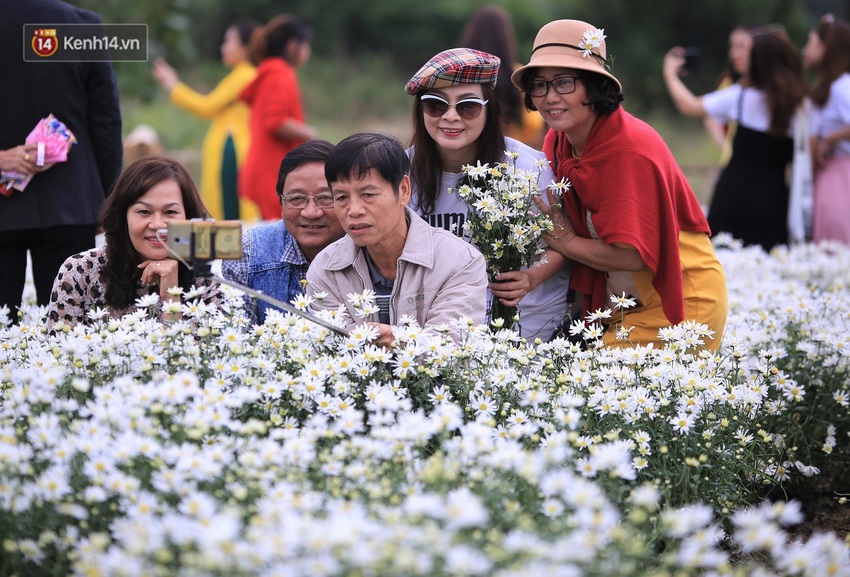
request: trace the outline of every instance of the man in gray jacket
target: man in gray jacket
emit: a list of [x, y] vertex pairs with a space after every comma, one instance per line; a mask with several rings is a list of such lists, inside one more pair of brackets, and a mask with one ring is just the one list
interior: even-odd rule
[[[454, 319], [468, 315], [476, 324], [485, 322], [487, 294], [487, 278], [483, 256], [475, 247], [444, 230], [433, 227], [407, 208], [411, 193], [408, 158], [400, 142], [391, 136], [378, 133], [359, 133], [342, 140], [330, 154], [325, 165], [325, 174], [334, 196], [334, 210], [347, 235], [321, 251], [312, 262], [307, 273], [307, 292], [315, 299], [311, 306], [313, 310], [345, 308], [344, 319], [349, 328], [364, 321], [370, 322], [378, 331], [377, 343], [387, 347], [393, 341], [392, 328], [405, 315], [416, 319], [423, 328], [446, 326]], [[361, 320], [347, 295], [363, 293], [367, 289], [376, 292], [379, 311]], [[448, 333], [457, 338], [456, 330]]]

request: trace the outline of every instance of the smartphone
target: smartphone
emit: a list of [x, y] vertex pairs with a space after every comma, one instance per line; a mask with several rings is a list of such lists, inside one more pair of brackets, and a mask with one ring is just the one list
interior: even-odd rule
[[698, 68], [699, 64], [699, 59], [701, 52], [699, 48], [693, 47], [689, 47], [684, 49], [683, 55], [685, 59], [684, 69], [690, 72], [694, 71]]
[[233, 220], [229, 221], [197, 220], [172, 221], [167, 224], [167, 244], [174, 258], [203, 260], [226, 259], [241, 259], [243, 254], [242, 239], [242, 222]]
[[167, 223], [166, 242], [170, 252], [169, 257], [175, 258], [178, 257], [184, 260], [192, 259], [192, 249], [194, 241], [192, 231], [192, 221], [186, 220], [184, 221], [175, 221]]

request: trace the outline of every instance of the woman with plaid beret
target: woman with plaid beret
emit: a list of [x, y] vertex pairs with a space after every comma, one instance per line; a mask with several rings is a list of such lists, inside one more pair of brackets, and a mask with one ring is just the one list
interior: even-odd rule
[[[405, 92], [416, 97], [413, 110], [414, 129], [408, 154], [411, 159], [410, 175], [412, 184], [411, 208], [432, 225], [461, 235], [468, 209], [466, 204], [458, 195], [449, 193], [447, 189], [459, 187], [464, 178], [462, 166], [488, 163], [492, 165], [506, 161], [506, 151], [517, 155], [516, 166], [520, 170], [539, 171], [538, 163], [546, 158], [543, 153], [503, 134], [500, 119], [500, 104], [494, 90], [501, 59], [491, 54], [467, 48], [454, 48], [435, 55], [406, 83]], [[502, 273], [497, 282], [491, 282], [490, 289], [507, 306], [517, 306], [520, 318], [520, 333], [523, 338], [549, 340], [563, 321], [567, 310], [567, 290], [569, 275], [566, 258], [554, 251], [546, 249], [539, 265], [525, 270]], [[554, 173], [547, 165], [540, 174], [539, 183], [543, 188], [554, 180]]]

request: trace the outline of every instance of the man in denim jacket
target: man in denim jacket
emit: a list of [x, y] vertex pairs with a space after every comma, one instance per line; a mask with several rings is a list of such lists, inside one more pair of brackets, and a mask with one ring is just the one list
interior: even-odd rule
[[[361, 322], [347, 295], [361, 294], [367, 289], [376, 293], [379, 310], [365, 319], [377, 332], [375, 343], [389, 347], [393, 341], [392, 328], [406, 316], [414, 319], [424, 328], [448, 327], [452, 320], [468, 316], [477, 324], [484, 323], [487, 295], [487, 279], [483, 257], [477, 248], [447, 231], [433, 227], [407, 207], [412, 190], [408, 173], [409, 161], [404, 149], [394, 137], [378, 133], [359, 133], [342, 140], [329, 156], [325, 165], [325, 174], [333, 192], [334, 210], [347, 235], [323, 250], [312, 262], [307, 273], [308, 293], [315, 299], [310, 306], [313, 310], [344, 308], [343, 317], [349, 327]], [[457, 331], [448, 330], [448, 334], [456, 339]]]
[[[343, 236], [344, 232], [333, 209], [333, 198], [324, 173], [325, 163], [334, 146], [323, 140], [313, 140], [302, 144], [288, 153], [281, 162], [276, 189], [282, 205], [282, 221], [251, 228], [243, 236], [243, 258], [238, 260], [225, 260], [222, 264], [222, 273], [225, 278], [259, 291], [286, 303], [304, 291], [305, 277], [310, 263], [322, 249]], [[260, 300], [255, 301], [245, 296], [246, 308], [253, 322], [261, 324], [265, 321], [267, 310], [276, 307]]]

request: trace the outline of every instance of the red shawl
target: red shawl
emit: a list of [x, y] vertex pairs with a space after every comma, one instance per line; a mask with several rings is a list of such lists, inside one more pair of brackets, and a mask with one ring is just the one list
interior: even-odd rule
[[[625, 243], [637, 248], [643, 261], [653, 272], [653, 286], [661, 297], [663, 312], [672, 325], [684, 321], [684, 301], [678, 235], [680, 230], [709, 233], [709, 227], [703, 212], [688, 182], [662, 138], [647, 124], [619, 108], [609, 115], [598, 115], [586, 141], [582, 158], [575, 159], [565, 134], [550, 130], [545, 138], [544, 150], [558, 178], [567, 177], [573, 186], [564, 195], [564, 209], [579, 236], [592, 238], [585, 218], [589, 212], [597, 236], [609, 244]], [[572, 269], [570, 287], [584, 295], [585, 311], [591, 311], [608, 306], [605, 273], [574, 261]]]

